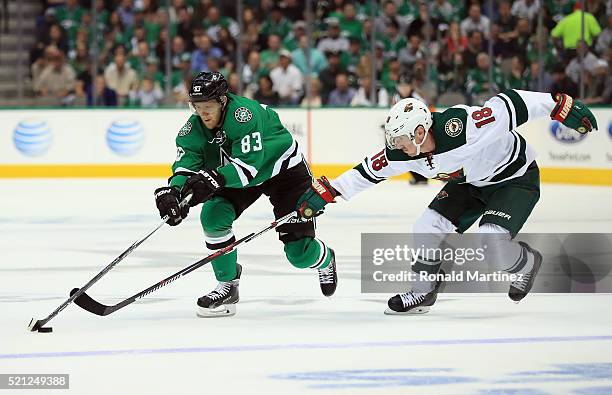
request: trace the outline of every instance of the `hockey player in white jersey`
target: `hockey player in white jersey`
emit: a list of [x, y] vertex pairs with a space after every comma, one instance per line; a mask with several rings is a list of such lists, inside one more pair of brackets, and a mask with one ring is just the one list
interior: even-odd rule
[[[480, 217], [478, 233], [496, 234], [498, 257], [505, 264], [500, 269], [510, 273], [519, 273], [521, 280], [510, 284], [509, 297], [518, 303], [530, 290], [542, 260], [541, 254], [524, 243], [512, 241], [529, 216], [539, 198], [540, 192], [539, 170], [535, 161], [535, 152], [515, 129], [526, 122], [547, 116], [582, 134], [597, 129], [597, 122], [591, 111], [582, 103], [565, 94], [552, 94], [518, 90], [508, 90], [490, 99], [481, 107], [458, 105], [441, 112], [431, 113], [425, 104], [415, 98], [402, 99], [391, 108], [385, 122], [386, 147], [366, 157], [361, 163], [329, 182], [325, 177], [314, 181], [312, 187], [304, 193], [298, 203], [298, 210], [305, 218], [319, 214], [326, 204], [334, 201], [337, 195], [348, 201], [358, 193], [392, 176], [413, 171], [430, 178], [448, 181], [413, 226], [413, 234], [429, 234], [426, 247], [438, 247], [446, 234], [456, 232], [463, 233]], [[435, 301], [440, 283], [418, 281], [409, 292], [393, 296], [388, 302], [387, 314], [425, 313]], [[429, 261], [423, 258], [418, 260], [412, 269], [417, 272], [438, 273], [441, 261]]]

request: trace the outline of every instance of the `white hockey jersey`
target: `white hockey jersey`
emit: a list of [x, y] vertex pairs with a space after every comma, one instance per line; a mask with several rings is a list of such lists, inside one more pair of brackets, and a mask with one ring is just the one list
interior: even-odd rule
[[430, 134], [435, 140], [435, 149], [432, 153], [411, 157], [400, 150], [380, 149], [365, 158], [361, 163], [330, 182], [346, 201], [359, 192], [392, 176], [412, 171], [429, 178], [458, 183], [467, 183], [477, 186], [487, 186], [521, 176], [526, 172], [527, 168], [535, 159], [536, 153], [514, 129], [520, 125], [536, 118], [549, 117], [556, 103], [549, 93], [544, 93], [516, 90], [508, 90], [490, 99], [481, 107], [458, 105], [441, 112], [433, 112], [433, 124]]

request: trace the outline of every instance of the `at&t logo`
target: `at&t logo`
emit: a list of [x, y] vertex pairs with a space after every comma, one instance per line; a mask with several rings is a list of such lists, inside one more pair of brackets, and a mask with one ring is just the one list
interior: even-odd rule
[[48, 150], [52, 143], [52, 132], [46, 121], [40, 120], [31, 119], [27, 120], [24, 120], [18, 123], [14, 130], [13, 139], [15, 146], [19, 152], [27, 156], [41, 156]]
[[136, 154], [141, 149], [144, 144], [145, 136], [144, 130], [138, 120], [116, 120], [107, 128], [106, 140], [110, 149], [117, 154], [123, 156], [130, 156]]

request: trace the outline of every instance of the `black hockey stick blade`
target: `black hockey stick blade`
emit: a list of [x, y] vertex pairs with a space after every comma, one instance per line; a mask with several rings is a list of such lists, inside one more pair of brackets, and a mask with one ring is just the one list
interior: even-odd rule
[[33, 332], [48, 333], [52, 332], [52, 328], [50, 327], [46, 327], [42, 326], [47, 322], [43, 320], [37, 320], [34, 318], [32, 318], [28, 326], [28, 329]]
[[41, 326], [41, 320], [35, 320], [35, 318], [32, 318], [28, 326], [28, 329], [33, 332], [38, 331], [38, 330]]
[[[100, 316], [104, 316], [109, 314], [113, 311], [109, 307], [100, 303], [92, 298], [86, 293], [84, 292], [75, 299], [74, 302], [76, 304], [80, 307], [92, 313]], [[70, 293], [71, 296], [80, 290], [78, 288], [74, 288]]]

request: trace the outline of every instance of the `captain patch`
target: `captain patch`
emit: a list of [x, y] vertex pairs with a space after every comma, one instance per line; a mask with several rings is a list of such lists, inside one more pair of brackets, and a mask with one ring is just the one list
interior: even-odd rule
[[237, 108], [234, 114], [236, 121], [243, 123], [249, 122], [252, 118], [252, 114], [250, 110], [248, 108], [244, 107], [240, 107], [238, 108]]
[[188, 121], [180, 130], [178, 135], [182, 137], [190, 133], [192, 129], [192, 126], [191, 122]]
[[445, 127], [445, 131], [448, 136], [453, 137], [460, 135], [463, 130], [463, 125], [460, 119], [458, 118], [451, 118], [450, 120], [446, 122]]

